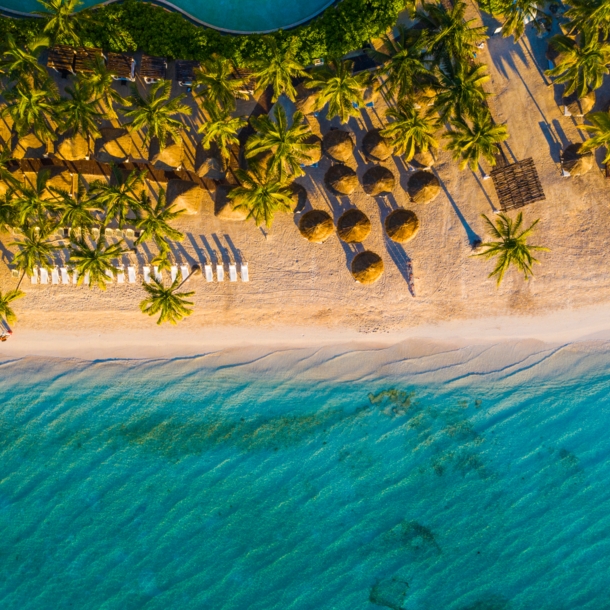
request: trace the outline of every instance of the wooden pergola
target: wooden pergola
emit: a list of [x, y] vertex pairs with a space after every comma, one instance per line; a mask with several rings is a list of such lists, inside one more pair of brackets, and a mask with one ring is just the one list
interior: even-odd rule
[[176, 60], [175, 65], [175, 70], [176, 80], [178, 80], [180, 85], [188, 87], [192, 86], [196, 69], [201, 64], [197, 61], [193, 60]]
[[74, 68], [76, 72], [85, 73], [92, 73], [97, 57], [105, 58], [102, 49], [98, 48], [90, 48], [82, 47], [77, 49], [76, 50], [74, 61]]
[[534, 202], [546, 199], [532, 157], [517, 162], [497, 167], [490, 173], [500, 204], [502, 211], [517, 209]]
[[160, 57], [156, 57], [145, 54], [143, 54], [140, 62], [139, 73], [146, 83], [151, 83], [166, 79], [167, 67], [167, 62], [166, 58]]
[[135, 62], [134, 58], [128, 55], [121, 53], [108, 52], [107, 59], [107, 68], [113, 75], [116, 80], [126, 80], [135, 81]]
[[66, 45], [57, 45], [49, 49], [47, 63], [47, 67], [54, 69], [59, 72], [67, 73], [68, 72], [74, 74], [74, 65], [76, 53], [75, 49]]

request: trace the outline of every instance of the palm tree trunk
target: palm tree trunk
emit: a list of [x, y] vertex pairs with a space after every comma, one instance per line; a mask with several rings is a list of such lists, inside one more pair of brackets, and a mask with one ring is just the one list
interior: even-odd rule
[[191, 277], [192, 276], [202, 271], [200, 265], [195, 265], [191, 267], [191, 271], [187, 277], [188, 278], [184, 279], [176, 289], [177, 290], [179, 290]]
[[24, 270], [22, 275], [17, 285], [16, 290], [19, 290], [21, 284], [26, 274], [26, 271]]

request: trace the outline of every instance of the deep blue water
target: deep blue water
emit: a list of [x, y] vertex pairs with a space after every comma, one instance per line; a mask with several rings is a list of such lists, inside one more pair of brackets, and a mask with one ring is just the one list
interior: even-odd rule
[[363, 381], [325, 380], [229, 367], [208, 370], [198, 361], [100, 363], [17, 361], [0, 367], [0, 608], [24, 610], [66, 608], [86, 609], [343, 610], [386, 608], [416, 610], [610, 609], [610, 440], [610, 379], [606, 368], [610, 356], [597, 354], [591, 367], [581, 360], [577, 374], [568, 375], [565, 359], [555, 374], [551, 363], [539, 377], [534, 368], [525, 375], [503, 374], [422, 383], [416, 375], [397, 378], [370, 375]]

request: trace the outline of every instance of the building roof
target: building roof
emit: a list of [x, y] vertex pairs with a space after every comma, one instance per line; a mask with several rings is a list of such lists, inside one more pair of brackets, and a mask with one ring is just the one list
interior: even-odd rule
[[176, 60], [175, 64], [175, 68], [176, 80], [177, 80], [185, 84], [191, 84], [194, 78], [195, 69], [199, 67], [200, 63], [194, 60]]
[[93, 71], [93, 66], [97, 57], [105, 57], [101, 48], [90, 48], [82, 47], [77, 49], [76, 50], [74, 60], [74, 68], [76, 72], [87, 73]]
[[107, 68], [115, 77], [133, 80], [134, 78], [135, 61], [131, 56], [120, 53], [108, 52], [107, 59]]
[[494, 169], [490, 175], [493, 181], [502, 211], [520, 208], [528, 204], [546, 199], [532, 157]]
[[74, 48], [66, 45], [56, 45], [49, 50], [47, 62], [47, 66], [61, 72], [61, 71], [65, 71], [74, 73], [74, 64], [76, 52]]
[[163, 57], [157, 57], [143, 54], [140, 62], [139, 73], [141, 77], [145, 78], [161, 80], [166, 78], [167, 68], [167, 60]]

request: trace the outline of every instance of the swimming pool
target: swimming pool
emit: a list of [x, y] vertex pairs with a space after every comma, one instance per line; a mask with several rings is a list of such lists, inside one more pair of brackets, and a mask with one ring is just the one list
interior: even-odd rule
[[[183, 13], [200, 24], [231, 33], [260, 33], [283, 29], [308, 21], [333, 3], [333, 0], [298, 0], [294, 1], [278, 0], [260, 0], [256, 2], [249, 0], [176, 0], [172, 2], [161, 0], [160, 4], [167, 6]], [[40, 4], [35, 0], [3, 0], [1, 4], [2, 8], [22, 14], [40, 10]], [[100, 0], [84, 0], [83, 8], [100, 4]]]

